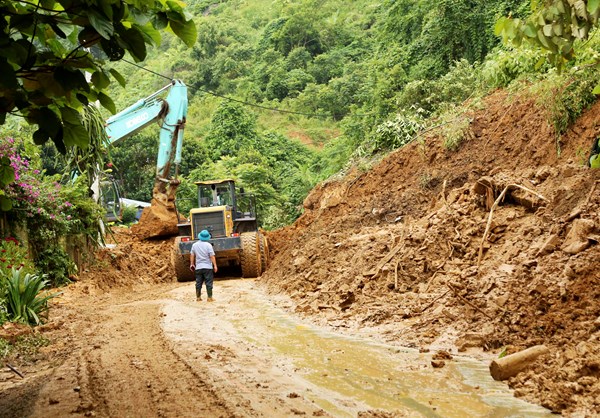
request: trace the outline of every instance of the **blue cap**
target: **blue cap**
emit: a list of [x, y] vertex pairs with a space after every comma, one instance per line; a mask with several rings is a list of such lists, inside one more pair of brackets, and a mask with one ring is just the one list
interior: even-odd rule
[[207, 229], [203, 230], [198, 234], [198, 239], [202, 241], [209, 241], [211, 238], [211, 236]]

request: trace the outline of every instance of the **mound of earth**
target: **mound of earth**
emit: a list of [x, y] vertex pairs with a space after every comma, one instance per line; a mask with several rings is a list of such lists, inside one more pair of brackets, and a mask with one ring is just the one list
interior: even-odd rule
[[172, 281], [174, 277], [169, 257], [175, 239], [149, 240], [142, 240], [130, 229], [122, 227], [115, 227], [106, 236], [107, 246], [98, 250], [96, 254], [96, 259], [94, 263], [83, 270], [78, 277], [77, 287], [82, 289], [84, 293], [102, 292], [119, 287], [131, 287], [135, 285], [153, 284]]
[[178, 220], [177, 213], [173, 205], [166, 205], [162, 204], [155, 199], [152, 199], [151, 205], [143, 209], [139, 223], [132, 226], [133, 233], [140, 239], [151, 239], [155, 238], [176, 236], [178, 232]]
[[600, 136], [600, 102], [592, 106], [559, 141], [541, 110], [532, 99], [499, 92], [486, 99], [483, 109], [472, 112], [468, 137], [455, 152], [446, 150], [435, 132], [419, 144], [415, 142], [389, 155], [369, 172], [351, 171], [345, 178], [319, 185], [304, 201], [304, 214], [292, 225], [269, 235], [274, 260], [262, 279], [272, 291], [288, 293], [297, 303], [298, 312], [318, 317], [332, 325], [377, 327], [388, 340], [415, 347], [467, 351], [482, 349], [496, 356], [503, 350], [509, 354], [540, 343], [549, 347], [552, 354], [539, 359], [532, 368], [508, 380], [517, 395], [559, 412], [587, 416], [600, 414], [600, 245], [600, 173], [584, 166], [591, 143]]

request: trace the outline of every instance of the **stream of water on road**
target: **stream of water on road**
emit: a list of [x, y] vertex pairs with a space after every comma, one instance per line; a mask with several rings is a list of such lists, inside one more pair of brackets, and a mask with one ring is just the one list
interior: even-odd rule
[[[220, 299], [213, 304], [194, 304], [189, 301], [193, 287], [181, 287], [173, 292], [176, 299], [168, 302], [165, 311], [169, 320], [165, 322], [165, 332], [182, 336], [184, 332], [194, 332], [187, 321], [178, 321], [176, 315], [200, 316], [205, 323], [218, 324], [219, 336], [213, 342], [239, 347], [248, 343], [257, 356], [268, 356], [272, 365], [279, 365], [303, 384], [297, 389], [301, 395], [333, 416], [339, 417], [354, 416], [361, 410], [403, 411], [408, 416], [439, 417], [527, 417], [549, 416], [548, 410], [515, 398], [505, 384], [495, 381], [490, 377], [487, 365], [480, 361], [458, 357], [446, 362], [446, 367], [434, 370], [430, 364], [431, 354], [384, 344], [366, 338], [343, 335], [308, 323], [274, 305], [268, 296], [250, 280], [228, 280], [216, 283]], [[174, 308], [173, 304], [184, 305]]]

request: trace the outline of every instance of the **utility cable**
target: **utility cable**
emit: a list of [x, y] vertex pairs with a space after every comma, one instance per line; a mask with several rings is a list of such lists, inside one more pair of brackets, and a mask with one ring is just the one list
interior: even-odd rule
[[[342, 115], [330, 114], [308, 113], [281, 109], [265, 106], [255, 103], [253, 103], [223, 95], [215, 92], [197, 87], [194, 87], [194, 89], [216, 97], [218, 97], [228, 101], [235, 102], [245, 105], [271, 111], [282, 113], [291, 114], [309, 117], [315, 117], [326, 118], [330, 117], [335, 118]], [[121, 60], [138, 68], [168, 80], [172, 82], [172, 78], [159, 73], [123, 58]], [[347, 116], [364, 117], [371, 116], [374, 114], [355, 114], [349, 113]]]

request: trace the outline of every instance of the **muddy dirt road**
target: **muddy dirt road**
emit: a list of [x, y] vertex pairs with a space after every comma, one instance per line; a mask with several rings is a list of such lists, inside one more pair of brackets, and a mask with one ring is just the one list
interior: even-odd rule
[[258, 282], [251, 280], [219, 280], [215, 287], [216, 303], [195, 302], [193, 284], [162, 284], [77, 300], [67, 293], [56, 309], [70, 325], [71, 337], [63, 340], [72, 350], [66, 359], [55, 358], [58, 368], [49, 364], [45, 371], [26, 370], [25, 380], [9, 379], [1, 384], [0, 416], [58, 417], [62, 416], [179, 417], [325, 416], [506, 417], [545, 416], [546, 410], [514, 398], [505, 385], [492, 381], [485, 362], [462, 359], [446, 360], [446, 367], [433, 369], [430, 354], [379, 343], [368, 336], [368, 330], [339, 333], [304, 322], [291, 312], [292, 302], [287, 298], [267, 296]]

